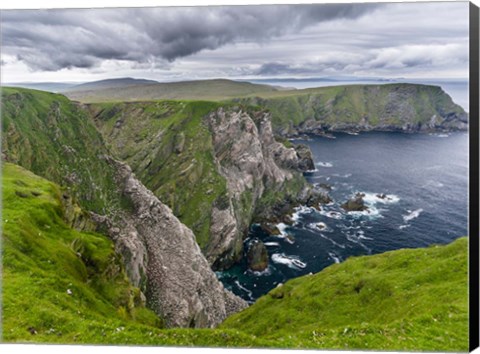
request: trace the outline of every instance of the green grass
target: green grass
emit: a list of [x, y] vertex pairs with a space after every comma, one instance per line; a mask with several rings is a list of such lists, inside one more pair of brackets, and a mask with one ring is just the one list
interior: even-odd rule
[[83, 110], [62, 95], [33, 90], [17, 88], [1, 88], [2, 98], [1, 106], [2, 116], [2, 151], [6, 156], [8, 161], [22, 166], [49, 180], [68, 187], [73, 194], [78, 197], [79, 203], [86, 209], [105, 214], [110, 210], [118, 206], [119, 202], [113, 182], [113, 170], [101, 156], [107, 154], [102, 138]]
[[354, 257], [340, 264], [333, 265], [314, 275], [309, 275], [291, 280], [259, 299], [253, 306], [227, 319], [220, 327], [236, 329], [266, 339], [276, 341], [281, 347], [349, 349], [454, 351], [468, 351], [468, 317], [467, 238], [462, 238], [446, 246], [434, 246], [424, 249], [400, 250], [372, 256]]
[[236, 102], [261, 106], [269, 110], [272, 114], [272, 124], [276, 131], [288, 131], [293, 126], [297, 126], [308, 120], [312, 120], [320, 122], [326, 127], [349, 124], [356, 125], [365, 117], [371, 126], [388, 125], [400, 127], [408, 123], [412, 125], [428, 123], [432, 115], [439, 115], [450, 112], [464, 113], [463, 109], [454, 103], [449, 96], [436, 86], [408, 84], [386, 84], [384, 85], [352, 85], [314, 88], [299, 90], [265, 92], [259, 93], [253, 97], [235, 99]]

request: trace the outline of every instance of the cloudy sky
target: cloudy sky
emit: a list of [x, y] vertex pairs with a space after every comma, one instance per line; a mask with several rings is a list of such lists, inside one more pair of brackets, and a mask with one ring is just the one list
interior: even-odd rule
[[438, 3], [358, 4], [241, 6], [207, 7], [38, 10], [1, 10], [1, 61], [3, 82], [36, 81], [86, 81], [126, 76], [166, 81], [211, 78], [268, 78], [341, 76], [431, 78], [468, 78], [468, 2], [444, 2]]

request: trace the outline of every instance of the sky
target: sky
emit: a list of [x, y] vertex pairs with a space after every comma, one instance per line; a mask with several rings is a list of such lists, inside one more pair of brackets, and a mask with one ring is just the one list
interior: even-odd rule
[[394, 78], [468, 78], [468, 2], [434, 2], [430, 3], [389, 3], [235, 6], [40, 10], [1, 10], [1, 60], [2, 82], [79, 82], [121, 77], [145, 78], [161, 81], [171, 81], [216, 78], [245, 79], [276, 78], [297, 78], [343, 76]]

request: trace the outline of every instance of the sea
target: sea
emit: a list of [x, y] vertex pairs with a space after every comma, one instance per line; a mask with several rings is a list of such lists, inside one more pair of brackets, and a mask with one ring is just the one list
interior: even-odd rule
[[[396, 249], [425, 247], [434, 244], [446, 244], [468, 233], [468, 193], [469, 149], [467, 132], [424, 134], [370, 132], [357, 134], [335, 133], [333, 138], [311, 136], [308, 140], [296, 140], [292, 142], [307, 144], [312, 151], [315, 163], [315, 170], [305, 173], [305, 178], [312, 184], [327, 187], [334, 202], [322, 207], [321, 211], [303, 206], [298, 207], [292, 215], [293, 225], [278, 224], [281, 235], [268, 235], [257, 225], [252, 225], [244, 246], [245, 251], [253, 239], [257, 238], [265, 242], [269, 257], [269, 266], [264, 272], [254, 272], [248, 269], [245, 259], [228, 270], [216, 273], [224, 286], [251, 303], [279, 284], [296, 277], [318, 272], [332, 264], [342, 262], [353, 256], [377, 254]], [[340, 205], [353, 197], [357, 193], [363, 193], [368, 210], [361, 212], [346, 212]]]

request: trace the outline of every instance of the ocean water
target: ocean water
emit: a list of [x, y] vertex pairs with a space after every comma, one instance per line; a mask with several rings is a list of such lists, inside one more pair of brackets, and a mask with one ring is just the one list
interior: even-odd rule
[[[308, 141], [295, 141], [308, 144], [313, 152], [316, 170], [305, 174], [311, 184], [328, 184], [333, 189], [329, 192], [334, 201], [319, 211], [304, 207], [298, 208], [293, 217], [296, 222], [292, 225], [279, 225], [283, 235], [275, 236], [264, 233], [257, 225], [252, 225], [249, 236], [244, 243], [246, 249], [253, 238], [259, 238], [266, 244], [269, 255], [269, 268], [260, 274], [248, 270], [245, 261], [217, 275], [228, 289], [250, 302], [289, 279], [310, 273], [315, 273], [336, 262], [341, 262], [352, 256], [374, 254], [396, 249], [424, 247], [435, 243], [444, 244], [467, 234], [468, 190], [468, 133], [434, 134], [412, 134], [372, 132], [355, 135], [337, 133], [334, 139], [315, 137]], [[346, 212], [339, 206], [358, 192], [365, 193], [365, 201], [369, 209], [365, 212]], [[379, 194], [386, 194], [382, 199]]]

